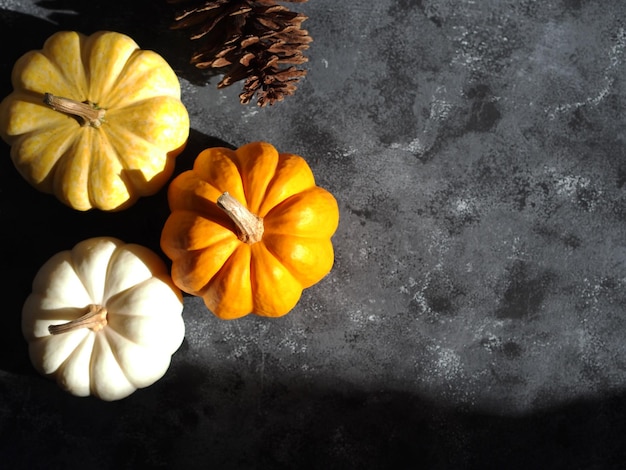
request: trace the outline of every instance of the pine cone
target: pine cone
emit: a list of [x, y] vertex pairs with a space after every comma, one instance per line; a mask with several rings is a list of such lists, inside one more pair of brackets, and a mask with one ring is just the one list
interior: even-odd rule
[[[217, 86], [222, 88], [245, 79], [240, 99], [242, 104], [248, 104], [256, 94], [258, 105], [262, 107], [282, 100], [295, 92], [299, 79], [306, 75], [306, 70], [296, 68], [308, 60], [303, 54], [312, 40], [307, 31], [302, 29], [300, 24], [308, 18], [302, 14], [293, 12], [271, 0], [166, 0], [181, 9], [175, 16], [172, 28], [190, 30], [192, 41], [198, 41], [198, 46], [190, 61], [199, 69], [213, 68], [223, 70], [224, 76]], [[285, 0], [295, 3], [307, 0]]]

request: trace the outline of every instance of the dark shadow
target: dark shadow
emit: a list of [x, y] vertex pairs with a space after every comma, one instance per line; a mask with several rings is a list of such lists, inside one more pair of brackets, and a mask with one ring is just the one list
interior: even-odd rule
[[626, 400], [624, 395], [579, 401], [521, 416], [500, 416], [451, 408], [440, 402], [424, 399], [409, 393], [386, 390], [368, 393], [338, 381], [324, 383], [284, 378], [262, 386], [261, 377], [248, 371], [245, 376], [234, 370], [217, 373], [195, 365], [176, 363], [160, 382], [119, 402], [103, 403], [93, 399], [77, 399], [57, 389], [55, 384], [33, 388], [27, 414], [17, 408], [23, 401], [17, 393], [5, 389], [4, 426], [0, 441], [0, 453], [11, 469], [104, 468], [129, 469], [141, 468], [222, 469], [355, 469], [497, 470], [562, 469], [609, 470], [623, 468]]
[[165, 0], [113, 0], [105, 1], [59, 0], [40, 0], [36, 5], [51, 10], [50, 19], [58, 24], [58, 29], [73, 30], [88, 34], [101, 30], [109, 30], [127, 34], [136, 41], [141, 48], [153, 50], [162, 55], [179, 76], [196, 85], [204, 85], [215, 75], [215, 71], [198, 69], [189, 63], [194, 46], [187, 33], [171, 29], [176, 9]]

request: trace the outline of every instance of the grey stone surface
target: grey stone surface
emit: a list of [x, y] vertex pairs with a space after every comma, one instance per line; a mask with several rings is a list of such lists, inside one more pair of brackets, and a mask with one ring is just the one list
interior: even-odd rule
[[118, 403], [73, 398], [32, 371], [19, 328], [19, 313], [35, 272], [48, 257], [90, 236], [112, 235], [156, 249], [167, 209], [163, 192], [120, 214], [75, 213], [26, 186], [11, 166], [6, 145], [0, 163], [0, 208], [5, 324], [0, 334], [0, 454], [17, 468], [211, 468], [621, 468], [626, 427], [626, 293], [626, 158], [623, 110], [625, 97], [626, 4], [619, 0], [383, 0], [365, 3], [316, 0], [290, 6], [310, 17], [305, 24], [312, 36], [307, 75], [295, 95], [268, 109], [238, 104], [239, 84], [217, 91], [218, 77], [203, 76], [186, 64], [192, 43], [169, 29], [170, 9], [164, 2], [30, 1], [0, 0], [0, 26], [11, 39], [1, 48], [0, 91], [8, 95], [13, 61], [58, 29], [119, 30], [166, 57], [180, 76], [193, 127], [189, 145], [176, 169], [183, 172], [202, 148], [264, 140], [307, 159], [321, 185], [339, 200], [341, 221], [334, 239], [337, 259], [330, 275], [305, 292], [297, 308], [283, 318], [269, 320], [252, 316], [228, 322], [217, 319], [195, 298], [185, 297], [186, 338], [164, 379]]

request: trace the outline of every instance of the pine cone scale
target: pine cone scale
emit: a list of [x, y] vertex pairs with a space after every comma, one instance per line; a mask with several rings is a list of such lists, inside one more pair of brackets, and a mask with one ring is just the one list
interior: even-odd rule
[[258, 36], [251, 36], [244, 39], [240, 41], [240, 47], [245, 49], [254, 44], [255, 44], [259, 43], [260, 39]]

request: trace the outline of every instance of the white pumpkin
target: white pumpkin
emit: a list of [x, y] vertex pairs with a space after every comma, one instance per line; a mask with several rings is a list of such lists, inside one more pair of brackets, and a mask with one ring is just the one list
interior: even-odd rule
[[73, 249], [57, 253], [40, 268], [33, 282], [32, 292], [25, 301], [22, 313], [22, 331], [29, 344], [29, 355], [34, 366], [41, 374], [55, 379], [62, 388], [77, 396], [93, 395], [108, 402], [126, 397], [138, 389], [151, 385], [165, 374], [171, 362], [171, 357], [180, 346], [184, 337], [182, 293], [173, 285], [164, 262], [152, 250], [135, 244], [127, 244], [115, 238], [98, 237], [81, 241]]

